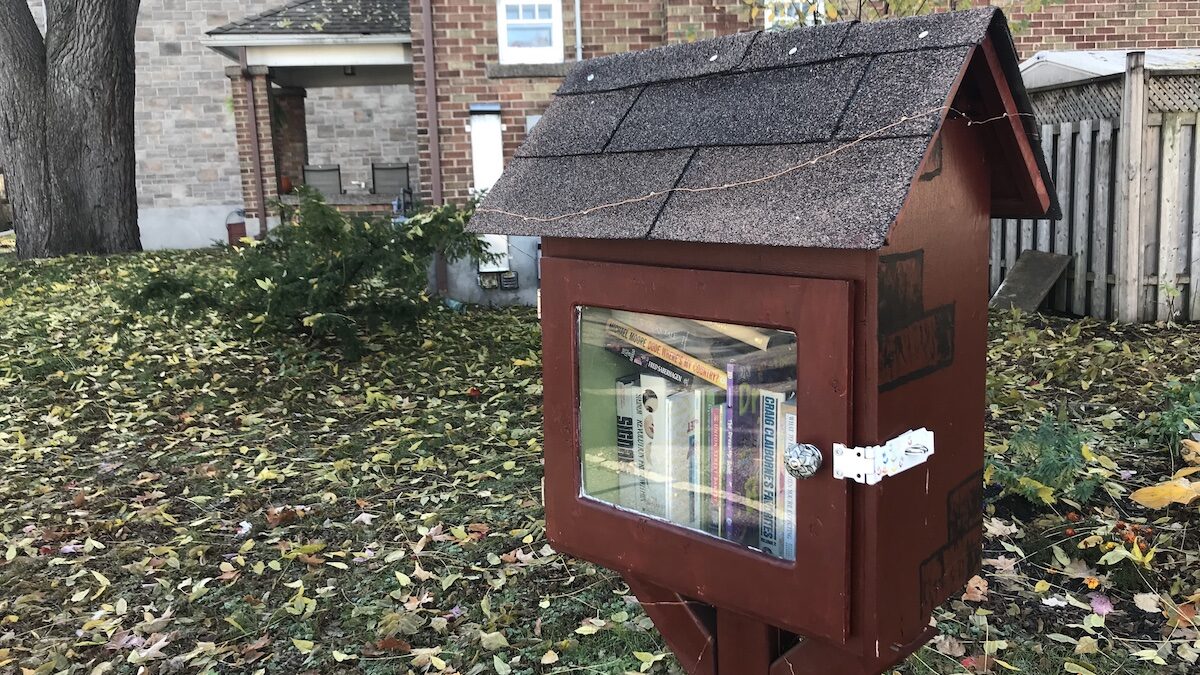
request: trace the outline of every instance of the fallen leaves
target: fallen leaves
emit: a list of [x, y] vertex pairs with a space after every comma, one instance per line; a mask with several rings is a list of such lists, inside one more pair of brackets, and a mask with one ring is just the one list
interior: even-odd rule
[[964, 602], [985, 602], [988, 598], [988, 581], [980, 576], [976, 575], [969, 580], [966, 586], [966, 590], [961, 597]]

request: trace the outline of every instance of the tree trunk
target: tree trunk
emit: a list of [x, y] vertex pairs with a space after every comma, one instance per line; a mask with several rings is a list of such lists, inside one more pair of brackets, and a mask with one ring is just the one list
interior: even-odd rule
[[55, 256], [76, 253], [114, 253], [140, 250], [136, 197], [136, 161], [134, 151], [134, 111], [135, 79], [134, 38], [139, 0], [47, 0], [47, 31], [44, 43], [24, 0], [0, 0], [0, 160], [10, 178], [19, 257], [26, 258]]

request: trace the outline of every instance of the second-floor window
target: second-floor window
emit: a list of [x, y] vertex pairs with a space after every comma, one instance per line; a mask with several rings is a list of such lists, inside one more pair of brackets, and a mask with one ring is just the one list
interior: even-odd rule
[[531, 1], [511, 0], [498, 0], [499, 56], [501, 63], [558, 63], [564, 60], [561, 0], [535, 0]]

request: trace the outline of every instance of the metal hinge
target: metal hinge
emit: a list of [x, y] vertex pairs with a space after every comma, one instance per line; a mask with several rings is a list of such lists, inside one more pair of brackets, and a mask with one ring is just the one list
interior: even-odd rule
[[851, 480], [868, 485], [874, 485], [886, 477], [895, 475], [923, 463], [934, 454], [934, 436], [932, 431], [923, 428], [907, 432], [881, 446], [850, 447], [834, 443], [834, 478]]

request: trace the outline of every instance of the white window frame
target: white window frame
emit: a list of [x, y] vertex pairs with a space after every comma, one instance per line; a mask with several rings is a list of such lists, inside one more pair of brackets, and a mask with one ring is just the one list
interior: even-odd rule
[[[564, 46], [562, 0], [497, 0], [497, 20], [499, 44], [499, 62], [503, 64], [530, 64], [561, 63], [565, 61]], [[507, 18], [506, 7], [521, 5], [548, 5], [552, 6], [551, 29], [551, 45], [547, 47], [508, 47], [508, 30], [510, 20], [519, 25], [528, 22], [542, 24], [545, 20], [511, 20]]]

